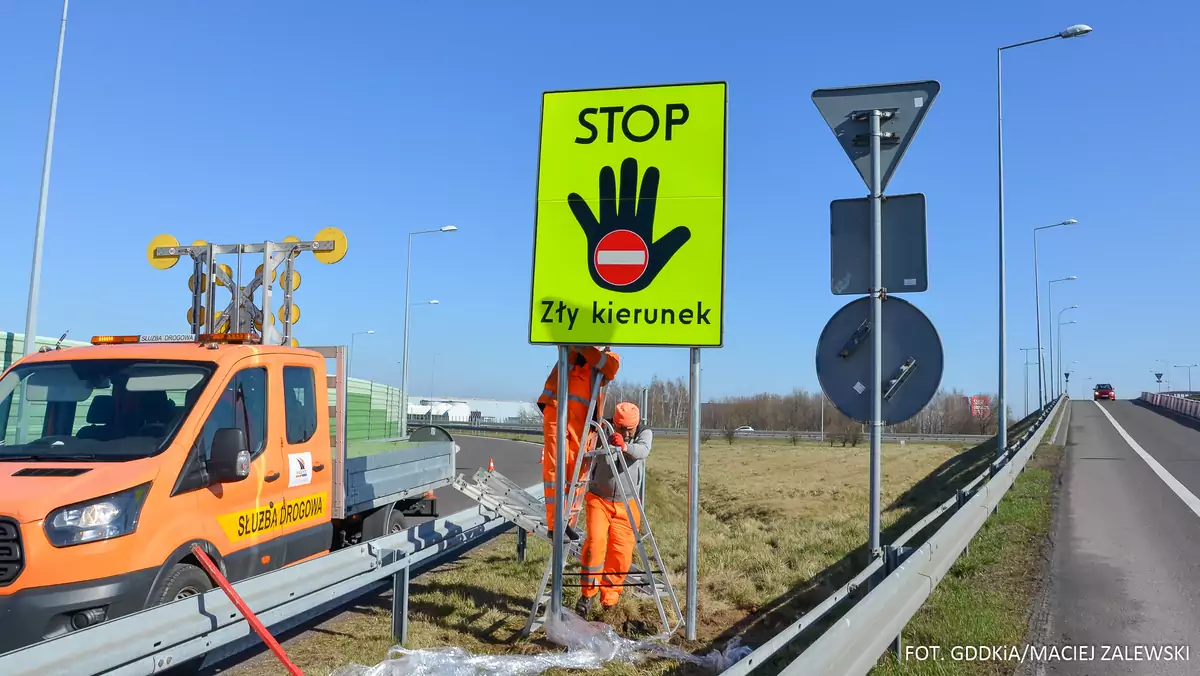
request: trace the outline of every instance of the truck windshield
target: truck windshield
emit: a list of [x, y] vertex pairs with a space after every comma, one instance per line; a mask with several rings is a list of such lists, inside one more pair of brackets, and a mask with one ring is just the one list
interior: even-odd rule
[[0, 460], [45, 461], [123, 461], [153, 456], [168, 445], [205, 386], [215, 367], [214, 363], [119, 359], [84, 360], [80, 359], [21, 365], [10, 370], [0, 381]]

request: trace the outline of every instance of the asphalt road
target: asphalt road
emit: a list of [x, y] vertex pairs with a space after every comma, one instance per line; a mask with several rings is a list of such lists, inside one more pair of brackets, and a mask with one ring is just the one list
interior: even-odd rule
[[1054, 543], [1045, 613], [1035, 622], [1033, 643], [1069, 651], [1076, 660], [1045, 660], [1031, 670], [1036, 674], [1103, 676], [1111, 674], [1200, 674], [1200, 499], [1200, 427], [1169, 417], [1130, 401], [1072, 402], [1062, 488], [1054, 526]]
[[[488, 468], [489, 459], [494, 460], [495, 470], [524, 488], [541, 482], [540, 444], [461, 434], [453, 438], [460, 448], [457, 458], [457, 471], [471, 479], [479, 468]], [[440, 489], [435, 493], [440, 516], [446, 516], [479, 504], [451, 486]]]

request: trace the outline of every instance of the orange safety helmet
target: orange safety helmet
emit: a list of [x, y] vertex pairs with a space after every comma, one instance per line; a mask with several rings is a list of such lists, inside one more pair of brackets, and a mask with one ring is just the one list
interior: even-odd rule
[[616, 426], [630, 429], [634, 429], [640, 424], [641, 420], [640, 412], [637, 406], [631, 402], [621, 402], [616, 405], [614, 413], [613, 421]]

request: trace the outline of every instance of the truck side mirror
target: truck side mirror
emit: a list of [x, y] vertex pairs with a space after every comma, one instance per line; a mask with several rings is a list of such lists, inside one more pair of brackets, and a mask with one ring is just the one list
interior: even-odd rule
[[241, 481], [249, 477], [250, 455], [244, 430], [237, 428], [221, 428], [216, 431], [213, 438], [211, 449], [211, 454], [208, 464], [208, 473], [216, 483], [225, 483]]

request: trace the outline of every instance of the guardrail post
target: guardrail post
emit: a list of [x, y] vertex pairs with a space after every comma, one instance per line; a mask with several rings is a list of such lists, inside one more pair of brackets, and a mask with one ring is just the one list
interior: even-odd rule
[[407, 614], [408, 610], [410, 569], [406, 564], [403, 569], [393, 574], [392, 625], [392, 636], [401, 646], [407, 642], [408, 622]]
[[522, 563], [526, 563], [527, 539], [527, 531], [518, 527], [517, 534], [516, 554], [518, 562]]
[[[965, 489], [959, 489], [956, 493], [956, 509], [961, 510], [969, 501], [972, 496], [970, 492]], [[969, 554], [970, 545], [970, 541], [968, 541], [965, 546], [963, 551], [963, 555]]]
[[[885, 576], [890, 574], [900, 567], [912, 552], [912, 547], [889, 545], [884, 549], [885, 561]], [[902, 652], [902, 634], [898, 633], [895, 637], [891, 645], [891, 649], [898, 658]]]

